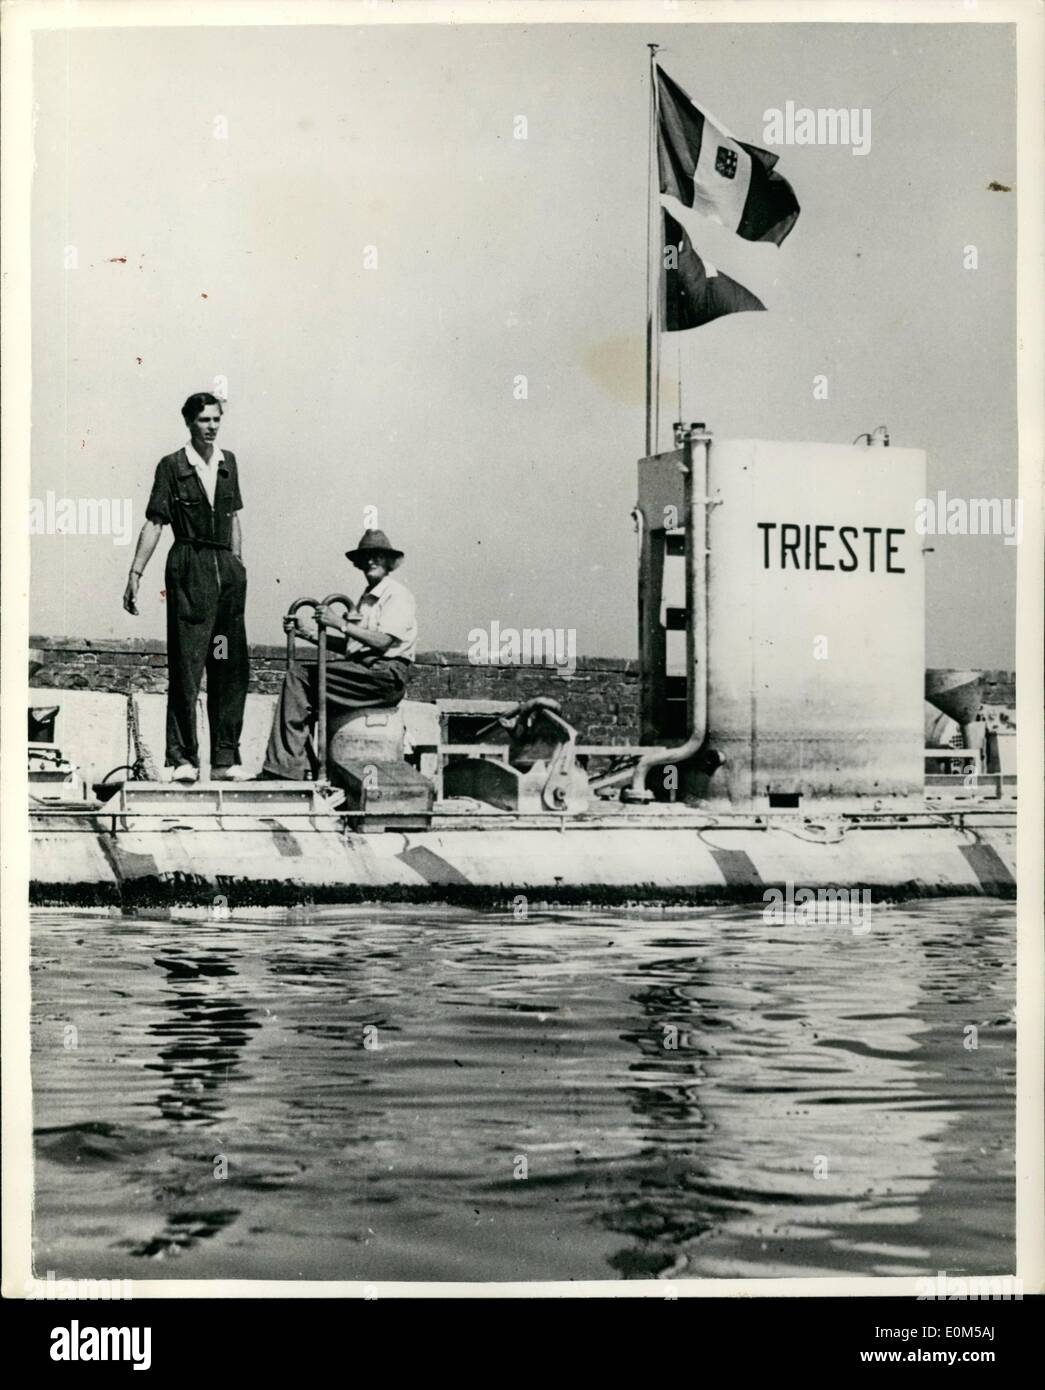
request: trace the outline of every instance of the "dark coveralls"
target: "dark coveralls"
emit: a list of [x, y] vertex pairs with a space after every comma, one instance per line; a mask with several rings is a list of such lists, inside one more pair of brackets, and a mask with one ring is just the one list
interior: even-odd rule
[[242, 508], [235, 457], [227, 451], [218, 467], [213, 508], [202, 482], [183, 449], [160, 460], [146, 512], [147, 520], [172, 526], [175, 538], [166, 560], [167, 649], [169, 676], [166, 727], [166, 765], [200, 764], [196, 727], [196, 704], [204, 670], [207, 675], [207, 700], [212, 767], [226, 767], [240, 762], [239, 744], [249, 677], [249, 659], [245, 628], [246, 570], [230, 548], [233, 513]]

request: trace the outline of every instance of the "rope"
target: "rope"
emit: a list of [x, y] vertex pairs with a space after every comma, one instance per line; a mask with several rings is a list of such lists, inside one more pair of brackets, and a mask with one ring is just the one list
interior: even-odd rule
[[155, 781], [159, 778], [150, 752], [142, 737], [134, 692], [128, 692], [127, 724], [128, 732], [128, 765], [132, 768], [133, 780]]
[[842, 842], [846, 836], [847, 827], [841, 822], [806, 822], [800, 827], [790, 825], [784, 822], [773, 821], [772, 828], [782, 830], [798, 839], [814, 843], [835, 844]]

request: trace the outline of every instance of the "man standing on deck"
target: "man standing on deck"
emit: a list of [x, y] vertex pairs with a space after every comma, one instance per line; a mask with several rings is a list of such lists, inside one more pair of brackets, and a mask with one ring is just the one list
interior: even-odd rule
[[239, 749], [249, 674], [249, 659], [245, 629], [246, 572], [241, 558], [242, 536], [239, 513], [242, 508], [235, 457], [214, 444], [224, 413], [220, 400], [208, 393], [196, 393], [187, 399], [181, 413], [190, 433], [189, 443], [157, 464], [153, 486], [123, 599], [125, 611], [137, 616], [138, 585], [166, 524], [172, 526], [174, 542], [167, 556], [165, 576], [167, 627], [168, 689], [165, 760], [177, 782], [194, 782], [200, 773], [195, 707], [204, 670], [207, 675], [207, 699], [212, 777], [223, 780], [244, 780]]
[[[366, 576], [366, 587], [356, 611], [346, 618], [332, 606], [318, 606], [314, 625], [296, 617], [285, 618], [285, 630], [316, 643], [320, 624], [326, 629], [328, 652], [345, 654], [327, 661], [327, 717], [360, 708], [397, 706], [404, 697], [408, 674], [415, 659], [417, 632], [415, 599], [408, 589], [390, 575], [405, 556], [391, 545], [383, 530], [367, 530], [356, 548], [345, 555]], [[310, 724], [318, 711], [318, 677], [316, 664], [293, 663], [286, 672], [269, 739], [262, 777], [303, 781], [313, 768], [308, 749]]]

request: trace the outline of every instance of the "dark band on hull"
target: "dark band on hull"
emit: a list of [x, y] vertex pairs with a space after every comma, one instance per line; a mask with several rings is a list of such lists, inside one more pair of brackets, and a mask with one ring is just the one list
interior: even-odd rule
[[982, 842], [959, 845], [961, 852], [976, 875], [983, 891], [990, 896], [1015, 897], [1015, 880], [1006, 863], [993, 847]]
[[710, 852], [728, 887], [733, 888], [763, 888], [764, 881], [752, 859], [745, 851], [711, 848]]

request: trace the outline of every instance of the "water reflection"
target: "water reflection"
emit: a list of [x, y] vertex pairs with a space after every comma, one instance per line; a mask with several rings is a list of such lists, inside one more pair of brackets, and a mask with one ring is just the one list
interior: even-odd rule
[[165, 944], [152, 962], [163, 974], [165, 988], [156, 1014], [145, 1027], [145, 1041], [154, 1060], [144, 1061], [144, 1070], [161, 1073], [161, 1086], [154, 1103], [173, 1139], [183, 1126], [210, 1131], [208, 1146], [172, 1171], [165, 1171], [153, 1188], [153, 1202], [167, 1209], [161, 1228], [142, 1238], [126, 1238], [117, 1243], [134, 1257], [156, 1260], [185, 1255], [233, 1225], [240, 1214], [239, 1206], [214, 1200], [217, 1192], [227, 1193], [228, 1163], [224, 1139], [214, 1130], [229, 1108], [231, 1090], [239, 1077], [243, 1054], [252, 1033], [261, 1026], [253, 1010], [235, 996], [238, 952], [230, 945], [220, 949], [192, 947], [179, 937]]
[[[170, 1259], [165, 1277], [516, 1279], [992, 1272], [1011, 1265], [1013, 1230], [1013, 919], [1010, 905], [947, 903], [883, 910], [862, 938], [766, 927], [757, 913], [738, 908], [669, 918], [653, 913], [510, 915], [374, 907], [157, 923], [39, 913], [34, 926], [34, 1082], [37, 1123], [36, 1256], [60, 1272], [152, 1278], [154, 1261]], [[68, 1052], [50, 1042], [67, 1019], [82, 1021], [80, 1050]], [[215, 1156], [228, 1157], [228, 1175], [216, 1178]], [[978, 1047], [963, 1045], [975, 1024]]]
[[153, 962], [164, 972], [168, 990], [160, 1017], [148, 1023], [147, 1035], [163, 1044], [155, 1050], [157, 1060], [144, 1063], [147, 1070], [160, 1071], [166, 1083], [155, 1099], [163, 1120], [176, 1124], [214, 1125], [227, 1108], [229, 1092], [251, 1033], [260, 1027], [254, 1011], [238, 999], [228, 985], [237, 975], [234, 949], [199, 951], [174, 941]]
[[692, 957], [660, 959], [640, 966], [640, 973], [672, 977], [672, 983], [652, 983], [630, 996], [642, 1016], [637, 1031], [622, 1036], [639, 1050], [642, 1060], [627, 1067], [635, 1083], [621, 1086], [621, 1094], [628, 1098], [645, 1145], [639, 1157], [627, 1164], [633, 1187], [620, 1191], [602, 1220], [610, 1230], [633, 1237], [633, 1243], [612, 1254], [608, 1264], [622, 1277], [651, 1278], [673, 1267], [682, 1244], [709, 1229], [711, 1219], [698, 1200], [702, 1176], [705, 1118], [697, 1102], [703, 1077], [700, 1061], [703, 1025], [698, 1006], [705, 974]]
[[[1012, 994], [1012, 959], [1007, 910], [994, 905], [980, 909], [1004, 929], [969, 933], [970, 905], [952, 905], [880, 912], [876, 932], [865, 941], [849, 935], [813, 938], [806, 929], [754, 942], [750, 920], [734, 914], [710, 940], [698, 928], [690, 940], [648, 933], [624, 962], [623, 981], [642, 982], [622, 995], [621, 1012], [637, 1014], [633, 1028], [618, 1035], [632, 1051], [630, 1060], [607, 1069], [631, 1117], [573, 1141], [579, 1164], [571, 1187], [575, 1208], [598, 1226], [629, 1238], [606, 1258], [621, 1277], [872, 1273], [882, 1275], [928, 1274], [940, 1265], [990, 1269], [990, 1218], [978, 1223], [966, 1208], [978, 1195], [1000, 1219], [993, 1246], [996, 1268], [1012, 1264], [1013, 1036], [1009, 1017], [994, 1018], [984, 1044], [997, 1050], [1000, 1069], [960, 1049], [963, 1033], [952, 1006], [990, 1011], [993, 993]], [[968, 1105], [979, 1108], [986, 1074], [1005, 1080], [982, 1104], [992, 1116], [970, 1146]], [[963, 1230], [945, 1229], [958, 1196]], [[591, 1124], [607, 1119], [604, 1105]]]

